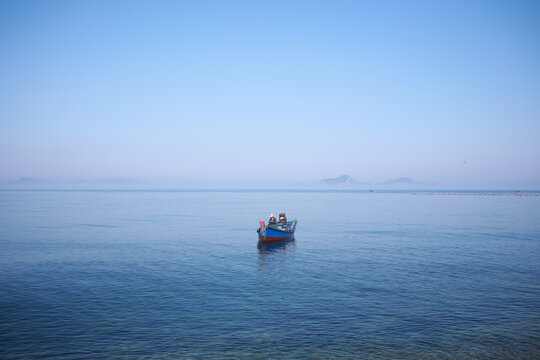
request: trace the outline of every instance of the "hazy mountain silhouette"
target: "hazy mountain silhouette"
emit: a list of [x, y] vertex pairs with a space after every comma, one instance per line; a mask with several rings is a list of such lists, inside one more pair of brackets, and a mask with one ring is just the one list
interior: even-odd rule
[[386, 185], [415, 185], [424, 184], [421, 182], [419, 182], [413, 179], [405, 177], [395, 179], [386, 181], [381, 184]]
[[343, 175], [335, 178], [330, 178], [324, 179], [320, 181], [317, 183], [318, 185], [329, 186], [342, 186], [355, 184], [356, 182], [351, 176], [347, 175]]

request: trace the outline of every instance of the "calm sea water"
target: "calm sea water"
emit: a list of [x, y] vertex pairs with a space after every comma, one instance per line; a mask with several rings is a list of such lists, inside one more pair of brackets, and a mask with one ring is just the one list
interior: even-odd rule
[[[540, 358], [540, 196], [526, 196], [466, 194], [435, 194], [340, 192], [118, 192], [0, 191], [0, 358], [34, 358], [82, 359], [93, 358], [243, 358], [247, 359], [432, 358]], [[257, 222], [282, 211], [299, 222], [295, 241], [272, 248], [257, 248]]]

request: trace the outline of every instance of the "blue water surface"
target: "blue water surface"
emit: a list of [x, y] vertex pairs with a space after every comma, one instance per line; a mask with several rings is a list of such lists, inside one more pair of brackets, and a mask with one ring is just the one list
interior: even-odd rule
[[[1, 359], [38, 358], [73, 359], [104, 358], [285, 359], [422, 358], [540, 358], [540, 196], [520, 196], [513, 193], [438, 193], [325, 191], [1, 191], [0, 196], [0, 353]], [[298, 222], [295, 241], [266, 248], [257, 248], [257, 222], [283, 211]]]

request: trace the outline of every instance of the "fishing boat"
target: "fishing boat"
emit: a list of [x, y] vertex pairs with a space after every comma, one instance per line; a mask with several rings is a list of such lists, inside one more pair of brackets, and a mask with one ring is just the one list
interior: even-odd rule
[[272, 214], [268, 225], [267, 226], [263, 220], [260, 221], [260, 226], [257, 232], [259, 236], [259, 241], [265, 243], [271, 243], [294, 239], [294, 231], [296, 230], [297, 220], [289, 221], [286, 220], [285, 213], [280, 214], [279, 222], [276, 222]]

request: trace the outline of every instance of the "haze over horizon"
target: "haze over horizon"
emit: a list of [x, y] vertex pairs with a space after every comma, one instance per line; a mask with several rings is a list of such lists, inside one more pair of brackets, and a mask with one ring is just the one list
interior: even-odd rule
[[209, 1], [157, 2], [121, 1], [109, 2], [31, 1], [5, 1], [0, 4], [0, 182], [6, 184], [22, 178], [41, 179], [59, 183], [101, 183], [115, 179], [162, 184], [220, 184], [224, 186], [310, 183], [348, 173], [359, 182], [378, 183], [405, 176], [423, 182], [439, 181], [447, 186], [540, 188], [540, 3], [534, 1], [494, 2], [302, 1], [280, 2]]

